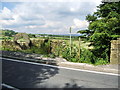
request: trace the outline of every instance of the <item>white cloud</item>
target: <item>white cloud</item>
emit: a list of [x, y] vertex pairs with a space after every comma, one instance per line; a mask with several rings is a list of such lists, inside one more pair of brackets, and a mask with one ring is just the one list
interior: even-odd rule
[[74, 12], [75, 10], [76, 12], [76, 9], [72, 7], [71, 9], [70, 7], [70, 11]]
[[1, 12], [3, 14], [0, 14], [0, 20], [7, 20], [12, 19], [12, 14], [11, 10], [10, 10], [7, 8], [5, 6]]
[[72, 28], [81, 28], [79, 29], [83, 28], [87, 28], [89, 24], [86, 20], [83, 20], [83, 21], [76, 18], [74, 20], [73, 18], [74, 26], [73, 24]]
[[96, 1], [97, 2], [101, 0], [2, 0], [2, 2], [92, 2]]
[[[83, 2], [78, 0], [79, 2], [79, 3], [75, 1], [71, 0], [72, 1], [64, 2], [59, 3], [59, 1], [53, 2], [24, 2], [17, 4], [14, 8], [10, 9], [6, 7], [3, 7], [3, 9], [1, 13], [0, 14], [0, 24], [2, 24], [3, 28], [10, 28], [17, 31], [19, 30], [20, 32], [23, 31], [30, 33], [36, 33], [40, 32], [45, 33], [60, 33], [61, 31], [62, 35], [64, 33], [68, 33], [69, 30], [67, 29], [71, 26], [74, 26], [74, 33], [78, 32], [77, 31], [77, 29], [87, 28], [89, 22], [85, 21], [85, 16], [88, 14], [93, 12], [96, 7], [96, 5], [99, 3], [96, 1], [91, 1]], [[99, 1], [101, 0], [97, 0]]]

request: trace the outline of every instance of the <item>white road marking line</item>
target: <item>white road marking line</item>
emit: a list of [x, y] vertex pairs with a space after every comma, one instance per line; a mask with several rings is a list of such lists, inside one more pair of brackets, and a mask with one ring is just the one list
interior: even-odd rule
[[45, 64], [38, 63], [26, 61], [17, 60], [5, 58], [2, 59], [9, 60], [17, 62], [25, 63], [37, 65], [41, 65], [50, 67], [59, 68], [73, 70], [80, 71], [93, 73], [104, 74], [111, 75], [120, 76], [119, 74], [110, 73], [102, 72], [95, 71], [85, 70], [72, 68], [64, 67], [56, 66]]
[[7, 88], [15, 90], [20, 90], [14, 87], [3, 83], [2, 86], [6, 87]]

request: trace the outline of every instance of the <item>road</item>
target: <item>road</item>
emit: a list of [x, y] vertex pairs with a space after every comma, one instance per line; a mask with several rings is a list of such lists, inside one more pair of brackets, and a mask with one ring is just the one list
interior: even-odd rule
[[80, 70], [76, 70], [72, 69], [64, 68], [57, 66], [48, 65], [42, 64], [37, 64], [30, 62], [27, 63], [27, 62], [10, 59], [9, 60], [4, 58], [3, 60], [2, 58], [2, 83], [4, 83], [11, 86], [18, 88], [118, 88], [118, 76], [113, 74], [99, 73], [89, 72]]

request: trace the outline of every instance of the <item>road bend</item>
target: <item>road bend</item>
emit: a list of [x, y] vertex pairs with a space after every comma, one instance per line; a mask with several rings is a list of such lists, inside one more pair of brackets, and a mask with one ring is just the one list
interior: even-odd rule
[[74, 70], [76, 69], [62, 67], [49, 65], [24, 61], [16, 60], [17, 59], [12, 59], [2, 58], [2, 83], [12, 86], [19, 89], [20, 88], [118, 88], [118, 75], [116, 74], [102, 73], [89, 71], [83, 70]]

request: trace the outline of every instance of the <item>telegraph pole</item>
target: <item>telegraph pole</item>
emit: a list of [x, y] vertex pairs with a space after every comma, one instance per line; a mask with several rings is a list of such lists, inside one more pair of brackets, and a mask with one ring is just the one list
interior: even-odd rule
[[70, 59], [71, 57], [71, 26], [70, 28]]
[[80, 45], [81, 40], [79, 36], [79, 61], [80, 61], [81, 49], [81, 45], [80, 47], [81, 43]]

